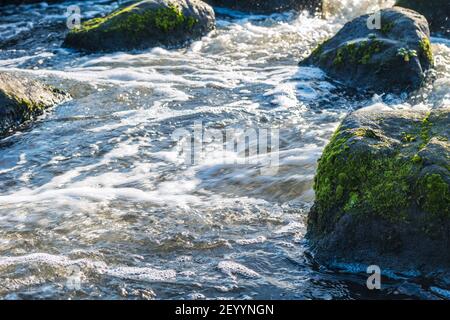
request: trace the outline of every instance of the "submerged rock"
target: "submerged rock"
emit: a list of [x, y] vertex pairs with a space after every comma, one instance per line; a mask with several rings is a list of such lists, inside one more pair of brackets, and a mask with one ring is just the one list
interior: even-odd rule
[[381, 92], [392, 92], [409, 91], [417, 89], [421, 86], [425, 78], [425, 72], [433, 65], [433, 57], [430, 44], [428, 23], [424, 17], [411, 10], [396, 7], [389, 9], [381, 10], [381, 29], [368, 29], [368, 22], [371, 16], [367, 15], [359, 17], [348, 23], [333, 37], [317, 47], [309, 57], [301, 62], [301, 66], [313, 65], [321, 68], [331, 77], [353, 88]]
[[0, 72], [0, 137], [14, 129], [24, 122], [43, 113], [44, 109], [53, 106], [66, 100], [68, 96], [59, 90], [42, 84], [36, 81], [13, 75], [9, 73]]
[[138, 2], [118, 10], [103, 18], [94, 18], [83, 23], [81, 27], [73, 30], [67, 35], [63, 45], [67, 47], [93, 52], [98, 51], [110, 51], [140, 49], [163, 45], [168, 46], [178, 46], [188, 41], [200, 38], [215, 27], [215, 17], [213, 9], [208, 5], [199, 0], [148, 0]]
[[383, 111], [359, 110], [348, 116], [335, 133], [320, 159], [314, 187], [316, 195], [315, 203], [309, 214], [307, 235], [318, 257], [333, 262], [355, 262], [379, 265], [383, 268], [430, 270], [437, 267], [450, 268], [450, 193], [450, 108], [430, 111]]
[[448, 36], [450, 35], [450, 1], [446, 0], [396, 0], [396, 6], [402, 7], [414, 10], [425, 16], [429, 23], [431, 31], [442, 34]]
[[308, 10], [312, 11], [321, 7], [322, 0], [243, 0], [206, 0], [204, 1], [212, 5], [241, 11], [256, 13], [270, 13], [287, 11], [292, 10]]

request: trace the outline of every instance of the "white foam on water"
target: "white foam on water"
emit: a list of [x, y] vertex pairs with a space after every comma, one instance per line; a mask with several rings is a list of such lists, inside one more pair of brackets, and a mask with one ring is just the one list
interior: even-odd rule
[[127, 279], [140, 281], [155, 282], [153, 281], [164, 282], [171, 281], [176, 279], [176, 270], [160, 270], [151, 268], [143, 267], [117, 267], [109, 269], [105, 272], [108, 275], [116, 277], [123, 279]]
[[219, 270], [225, 274], [233, 278], [234, 278], [238, 275], [250, 278], [259, 278], [260, 276], [258, 273], [243, 265], [232, 261], [221, 261], [218, 265]]
[[106, 264], [102, 262], [96, 262], [85, 259], [72, 260], [64, 256], [54, 255], [46, 253], [33, 253], [28, 255], [18, 256], [0, 256], [0, 267], [8, 267], [16, 265], [41, 263], [50, 265], [67, 267], [68, 266], [78, 265], [89, 268], [95, 268], [102, 269], [106, 268]]
[[[0, 61], [0, 71], [12, 70], [60, 87], [72, 94], [75, 100], [51, 110], [29, 129], [14, 137], [1, 149], [0, 172], [0, 227], [8, 230], [1, 238], [5, 251], [23, 255], [0, 257], [0, 267], [43, 263], [50, 266], [68, 267], [74, 263], [132, 285], [133, 281], [154, 282], [178, 282], [183, 287], [187, 279], [192, 282], [182, 289], [193, 294], [192, 283], [201, 282], [206, 290], [215, 288], [230, 297], [247, 284], [245, 280], [262, 278], [275, 289], [290, 290], [296, 295], [301, 291], [317, 291], [306, 281], [299, 281], [299, 271], [305, 279], [310, 271], [304, 266], [284, 270], [281, 276], [268, 267], [269, 278], [247, 267], [248, 261], [267, 266], [277, 261], [266, 260], [264, 253], [279, 258], [284, 254], [263, 249], [257, 261], [247, 256], [257, 246], [299, 252], [305, 229], [303, 210], [315, 199], [312, 185], [318, 158], [342, 118], [353, 109], [352, 100], [336, 95], [336, 85], [328, 82], [325, 73], [317, 68], [298, 67], [297, 63], [321, 42], [334, 34], [353, 16], [374, 10], [374, 1], [339, 0], [328, 21], [306, 14], [245, 15], [226, 12], [235, 18], [218, 18], [217, 29], [184, 49], [169, 50], [161, 48], [125, 53], [80, 55], [65, 49], [45, 51], [23, 56], [12, 54], [10, 58]], [[179, 149], [181, 142], [168, 137], [177, 129], [191, 130], [195, 120], [201, 120], [207, 128], [280, 127], [281, 149], [238, 165], [245, 157], [245, 147], [228, 153], [220, 150], [222, 142], [213, 142], [195, 165], [185, 164], [186, 152]], [[421, 102], [413, 104], [403, 97], [384, 95], [363, 103], [373, 110], [441, 107], [449, 104], [450, 49], [447, 40], [433, 37], [437, 80], [418, 94]], [[51, 254], [26, 254], [23, 248], [33, 250], [46, 246], [53, 248], [63, 246], [68, 252], [88, 246], [96, 258], [79, 260]], [[106, 1], [98, 6], [87, 0], [84, 5], [89, 15], [112, 9]], [[272, 155], [279, 158], [278, 172], [271, 176], [262, 175], [260, 171], [270, 165]], [[30, 6], [43, 17], [53, 8], [64, 9], [65, 3], [45, 7]], [[242, 278], [229, 287], [220, 285], [223, 280], [216, 269], [234, 280]], [[321, 98], [329, 99], [328, 104], [320, 108], [311, 106]], [[39, 70], [30, 70], [34, 60], [44, 60], [51, 64], [39, 64]], [[14, 30], [2, 24], [0, 31], [13, 36]], [[135, 262], [138, 266], [116, 264], [125, 259]], [[53, 21], [59, 19], [55, 9], [47, 17]], [[20, 243], [9, 235], [18, 233], [23, 239]], [[185, 265], [189, 270], [179, 270], [173, 262]], [[103, 286], [91, 278], [92, 286]], [[161, 258], [174, 255], [172, 262]], [[243, 137], [236, 134], [236, 139], [241, 142]], [[48, 146], [53, 141], [58, 149]], [[168, 291], [160, 287], [158, 293]]]
[[325, 14], [328, 19], [333, 18], [341, 19], [347, 21], [364, 14], [374, 12], [380, 9], [385, 8], [390, 8], [395, 4], [395, 0], [342, 0], [338, 1], [332, 0], [324, 0], [324, 10]]
[[52, 201], [55, 205], [59, 202], [66, 204], [66, 200], [70, 200], [77, 201], [77, 199], [81, 199], [100, 202], [100, 201], [123, 200], [145, 203], [146, 202], [161, 206], [185, 206], [189, 204], [198, 204], [202, 202], [198, 197], [186, 194], [167, 194], [159, 191], [144, 191], [134, 188], [109, 188], [105, 187], [101, 188], [83, 187], [81, 188], [71, 188], [57, 189], [39, 192], [18, 192], [13, 195], [7, 196], [0, 196], [0, 204], [5, 205], [30, 203]]
[[245, 245], [254, 244], [263, 243], [267, 240], [265, 236], [259, 236], [255, 238], [241, 239], [236, 240], [236, 243], [240, 245]]
[[[94, 261], [87, 259], [70, 259], [64, 256], [41, 253], [34, 253], [21, 256], [0, 257], [0, 268], [5, 268], [13, 266], [30, 266], [42, 264], [56, 268], [65, 268], [70, 275], [74, 267], [80, 268], [78, 276], [86, 276], [82, 274], [88, 272], [94, 272], [99, 275], [110, 276], [122, 279], [126, 279], [147, 282], [166, 282], [176, 280], [176, 271], [170, 269], [164, 270], [147, 267], [110, 266], [101, 261]], [[27, 282], [22, 281], [17, 283], [18, 287], [27, 285]], [[43, 280], [35, 281], [36, 284]], [[39, 276], [35, 278], [41, 279]]]
[[303, 223], [297, 222], [290, 222], [290, 223], [274, 231], [275, 234], [280, 234], [291, 233], [302, 232], [305, 230], [305, 226]]

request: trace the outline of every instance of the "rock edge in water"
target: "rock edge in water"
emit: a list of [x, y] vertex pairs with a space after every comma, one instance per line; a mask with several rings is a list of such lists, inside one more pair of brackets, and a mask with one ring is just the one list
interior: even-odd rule
[[423, 86], [426, 71], [433, 66], [433, 56], [429, 36], [429, 27], [425, 18], [412, 10], [395, 7], [388, 9], [381, 10], [381, 29], [369, 29], [366, 24], [371, 15], [363, 15], [349, 22], [333, 37], [317, 47], [308, 58], [300, 62], [300, 66], [312, 65], [321, 68], [332, 78], [352, 88], [371, 91], [379, 93], [392, 92], [406, 92], [415, 90]]
[[213, 9], [207, 4], [198, 0], [148, 0], [138, 2], [115, 11], [102, 18], [94, 18], [83, 23], [80, 28], [73, 29], [66, 37], [62, 46], [90, 52], [97, 52], [102, 51], [109, 52], [122, 50], [145, 49], [157, 46], [180, 46], [188, 42], [199, 38], [215, 28], [215, 17]]
[[66, 101], [70, 96], [57, 89], [44, 85], [37, 81], [31, 80], [24, 77], [5, 72], [0, 72], [0, 137], [5, 136], [25, 122], [32, 119], [37, 116], [41, 115], [45, 109]]
[[334, 134], [320, 159], [314, 186], [316, 199], [308, 218], [308, 231], [307, 236], [319, 258], [329, 261], [375, 264], [383, 268], [410, 269], [429, 271], [441, 268], [450, 269], [450, 165], [450, 107], [430, 111], [395, 111], [362, 109], [349, 115]]
[[425, 16], [429, 23], [431, 31], [446, 36], [450, 36], [450, 1], [446, 0], [397, 0], [395, 5], [398, 6], [414, 10]]

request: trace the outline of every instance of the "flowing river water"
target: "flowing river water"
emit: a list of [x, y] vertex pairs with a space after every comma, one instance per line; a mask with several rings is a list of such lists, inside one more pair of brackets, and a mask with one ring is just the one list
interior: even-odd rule
[[[373, 9], [372, 1], [340, 0], [326, 20], [306, 14], [288, 13], [265, 16], [247, 15], [225, 10], [218, 10], [216, 30], [185, 48], [170, 50], [158, 48], [137, 52], [83, 55], [60, 47], [65, 26], [65, 10], [71, 4], [80, 5], [83, 19], [117, 8], [114, 1], [68, 1], [63, 3], [3, 7], [0, 11], [0, 70], [14, 71], [59, 87], [71, 94], [73, 99], [48, 111], [33, 124], [0, 141], [0, 297], [8, 299], [36, 298], [107, 299], [125, 298], [130, 299], [267, 299], [450, 298], [450, 279], [414, 274], [393, 274], [383, 279], [382, 291], [368, 291], [364, 266], [350, 264], [332, 270], [315, 262], [304, 239], [307, 213], [314, 199], [312, 187], [317, 160], [335, 128], [348, 112], [361, 107], [388, 108], [437, 108], [450, 103], [450, 44], [446, 39], [432, 38], [436, 62], [435, 81], [411, 97], [390, 95], [366, 96], [350, 94], [328, 79], [320, 69], [298, 67], [298, 62], [320, 42], [334, 34], [348, 19]], [[278, 171], [270, 176], [260, 174], [265, 163], [226, 164], [215, 143], [195, 164], [185, 163], [186, 153], [172, 135], [177, 129], [192, 130], [200, 120], [205, 129], [279, 128]], [[228, 158], [243, 158], [245, 149], [228, 153]]]

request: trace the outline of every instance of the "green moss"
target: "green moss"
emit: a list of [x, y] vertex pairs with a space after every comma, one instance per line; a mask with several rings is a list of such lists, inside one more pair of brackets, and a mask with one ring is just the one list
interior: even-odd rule
[[[321, 199], [328, 200], [324, 202], [326, 202], [333, 199], [329, 199], [330, 193], [334, 192], [335, 188], [333, 188], [332, 182], [328, 176], [326, 176], [326, 172], [328, 168], [321, 167], [320, 163], [332, 163], [339, 154], [343, 152], [345, 144], [350, 136], [351, 135], [345, 136], [340, 133], [338, 129], [331, 139], [331, 141], [325, 149], [324, 153], [321, 158], [321, 162], [319, 163], [319, 174], [321, 170], [324, 171], [322, 175], [320, 174], [316, 175], [315, 184], [316, 197]], [[345, 172], [336, 172], [336, 177], [342, 176]]]
[[415, 154], [412, 159], [412, 162], [416, 164], [418, 164], [422, 163], [423, 159], [417, 154]]
[[[80, 28], [72, 30], [71, 33], [78, 33], [86, 32], [97, 29], [103, 32], [114, 32], [119, 31], [127, 33], [131, 36], [135, 36], [147, 32], [150, 28], [155, 27], [165, 33], [172, 31], [179, 28], [186, 28], [190, 31], [199, 21], [192, 16], [186, 17], [180, 8], [174, 4], [169, 3], [168, 7], [164, 7], [152, 10], [151, 9], [139, 12], [134, 11], [137, 5], [132, 5], [120, 10], [116, 11], [105, 17], [101, 18], [97, 18], [89, 20], [82, 24]], [[101, 29], [102, 25], [106, 27]]]
[[108, 19], [100, 17], [99, 18], [95, 18], [87, 21], [82, 24], [80, 28], [75, 28], [73, 32], [86, 32], [92, 29], [94, 29], [98, 27], [106, 21]]
[[312, 51], [311, 56], [315, 58], [321, 58], [322, 55], [324, 51], [324, 47], [328, 40], [326, 40], [322, 42]]
[[419, 42], [420, 54], [428, 60], [430, 64], [433, 64], [433, 55], [430, 41], [428, 38], [424, 38]]
[[413, 176], [418, 173], [420, 166], [398, 153], [387, 155], [371, 153], [366, 150], [353, 149], [353, 153], [347, 151], [354, 137], [373, 138], [358, 130], [354, 133], [339, 129], [332, 138], [319, 161], [318, 171], [315, 180], [314, 188], [316, 195], [316, 210], [323, 220], [331, 219], [331, 214], [335, 220], [344, 214], [378, 215], [392, 221], [403, 221], [406, 217], [407, 211], [414, 196]]
[[335, 57], [333, 61], [333, 65], [338, 66], [344, 65], [345, 63], [360, 64], [368, 64], [371, 62], [373, 55], [382, 51], [383, 45], [381, 41], [376, 39], [371, 39], [368, 41], [363, 41], [356, 43], [349, 43], [337, 49]]
[[450, 218], [450, 201], [449, 184], [443, 179], [441, 175], [437, 174], [427, 174], [420, 182], [420, 192], [421, 206], [424, 211], [432, 214], [437, 217]]
[[420, 131], [420, 135], [422, 142], [419, 147], [419, 149], [421, 149], [427, 145], [432, 136], [431, 137], [431, 132], [432, 124], [429, 119], [430, 117], [430, 113], [428, 113], [428, 114], [422, 121]]
[[29, 120], [36, 115], [40, 115], [47, 106], [40, 102], [32, 101], [26, 98], [18, 97], [14, 95], [8, 95], [11, 99], [15, 101], [16, 107], [15, 105], [16, 112], [15, 116], [21, 122]]
[[96, 29], [106, 22], [110, 21], [113, 18], [127, 12], [131, 12], [134, 7], [136, 6], [132, 5], [119, 10], [118, 10], [110, 14], [105, 17], [99, 17], [91, 19], [85, 22], [79, 27], [72, 30], [71, 33], [86, 32], [91, 30]]
[[31, 101], [25, 98], [20, 98], [13, 96], [12, 98], [17, 101], [18, 104], [24, 107], [24, 110], [26, 110], [26, 113], [35, 114], [33, 113], [38, 113], [43, 110], [44, 110], [46, 106], [42, 104], [34, 102]]
[[373, 130], [365, 128], [358, 128], [354, 133], [355, 136], [361, 137], [365, 137], [373, 139], [380, 140], [380, 138]]
[[358, 206], [359, 197], [358, 193], [354, 192], [351, 192], [346, 203], [344, 207], [344, 211], [350, 211]]
[[409, 133], [403, 132], [402, 133], [402, 141], [408, 143], [410, 143], [416, 141], [417, 137], [414, 135]]
[[338, 178], [339, 183], [345, 184], [348, 180], [348, 177], [346, 173], [339, 173]]
[[187, 20], [180, 9], [173, 4], [169, 4], [168, 8], [162, 8], [157, 10], [155, 16], [155, 23], [158, 28], [164, 32], [168, 32], [184, 24]]
[[344, 187], [342, 185], [338, 185], [336, 189], [336, 197], [337, 199], [341, 199], [344, 193]]
[[188, 17], [187, 24], [188, 29], [191, 30], [192, 30], [194, 26], [198, 23], [198, 19], [192, 17]]
[[333, 61], [333, 65], [337, 66], [338, 65], [342, 65], [344, 62], [344, 56], [345, 48], [341, 48], [337, 50], [337, 53]]

